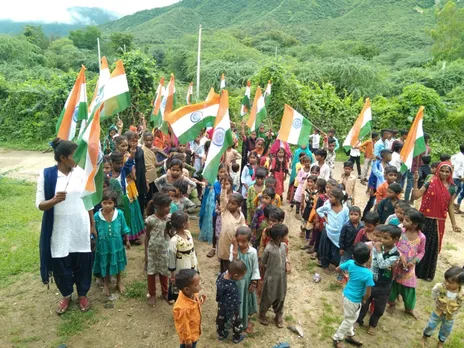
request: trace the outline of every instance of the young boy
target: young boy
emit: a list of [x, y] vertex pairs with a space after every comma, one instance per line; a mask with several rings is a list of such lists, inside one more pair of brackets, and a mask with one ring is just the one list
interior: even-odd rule
[[405, 214], [411, 207], [408, 202], [402, 201], [398, 201], [395, 206], [395, 213], [389, 216], [385, 222], [385, 224], [388, 224], [396, 226], [400, 228], [404, 227], [403, 226], [403, 222]]
[[263, 226], [261, 226], [264, 220], [264, 210], [267, 206], [272, 205], [275, 198], [275, 190], [271, 188], [266, 188], [263, 192], [261, 198], [261, 203], [255, 211], [251, 224], [253, 240], [253, 245], [256, 249], [259, 248]]
[[390, 215], [394, 214], [395, 210], [395, 204], [399, 201], [399, 197], [402, 191], [401, 185], [397, 183], [393, 183], [388, 186], [387, 192], [387, 198], [383, 199], [379, 204], [377, 208], [377, 212], [379, 215], [379, 220], [380, 224], [384, 224], [387, 219]]
[[236, 282], [242, 279], [245, 275], [247, 271], [245, 263], [241, 260], [235, 260], [230, 263], [227, 271], [219, 275], [216, 281], [216, 289], [217, 287], [216, 300], [218, 303], [218, 312], [216, 320], [218, 339], [222, 341], [228, 337], [229, 332], [226, 328], [226, 323], [231, 322], [232, 326], [233, 338], [232, 336], [233, 343], [238, 343], [244, 340], [245, 336], [242, 333], [242, 326], [239, 314], [240, 298], [239, 289]]
[[175, 281], [176, 287], [180, 290], [178, 298], [173, 308], [174, 322], [180, 341], [180, 348], [195, 348], [199, 339], [201, 332], [201, 306], [205, 303], [206, 295], [199, 296], [198, 294], [201, 289], [199, 274], [193, 269], [182, 269], [176, 274]]
[[419, 174], [418, 187], [420, 189], [424, 184], [426, 179], [431, 173], [431, 166], [430, 168], [431, 156], [426, 155], [428, 156], [424, 156], [420, 159], [422, 160], [422, 164], [419, 168], [418, 172]]
[[339, 142], [337, 138], [335, 137], [335, 133], [336, 133], [335, 129], [330, 129], [324, 137], [323, 144], [323, 148], [327, 150], [329, 145], [330, 139], [333, 139], [335, 143], [334, 149], [336, 152], [339, 148]]
[[425, 181], [424, 184], [429, 182], [431, 178], [435, 175], [438, 167], [440, 163], [441, 162], [435, 162], [430, 165], [431, 173], [427, 176]]
[[320, 143], [320, 132], [318, 129], [314, 129], [313, 134], [310, 135], [309, 138], [310, 149], [312, 153], [314, 153], [319, 149]]
[[370, 251], [367, 245], [363, 243], [358, 243], [353, 248], [353, 260], [349, 260], [337, 267], [337, 271], [347, 271], [349, 275], [349, 279], [343, 292], [343, 299], [344, 319], [336, 332], [332, 338], [334, 347], [339, 348], [343, 347], [342, 341], [345, 337], [346, 342], [359, 346], [363, 344], [356, 339], [353, 326], [359, 316], [362, 303], [370, 297], [371, 293], [371, 287], [375, 285], [372, 272], [365, 266], [370, 257]]
[[387, 190], [389, 186], [393, 183], [397, 181], [398, 176], [398, 172], [396, 167], [392, 166], [387, 166], [385, 169], [384, 174], [385, 182], [384, 182], [380, 185], [378, 187], [375, 193], [376, 199], [376, 204], [374, 208], [375, 211], [377, 207], [380, 202], [387, 197]]
[[187, 213], [193, 213], [196, 207], [196, 206], [190, 199], [185, 196], [187, 196], [188, 186], [186, 182], [184, 181], [178, 181], [173, 183], [173, 185], [176, 190], [176, 194], [175, 194], [174, 198], [172, 198], [173, 201], [176, 205], [179, 211], [183, 211]]
[[346, 193], [348, 197], [346, 202], [349, 207], [353, 205], [355, 205], [355, 195], [356, 177], [353, 173], [352, 175], [354, 165], [352, 161], [348, 161], [343, 164], [344, 170], [344, 171], [340, 178], [339, 183], [343, 185]]
[[379, 215], [375, 212], [368, 212], [364, 217], [364, 228], [361, 228], [356, 237], [353, 244], [357, 244], [359, 242], [363, 242], [365, 243], [373, 240], [373, 233], [375, 229], [375, 228], [379, 223]]
[[233, 163], [231, 167], [232, 169], [233, 170], [229, 173], [233, 180], [233, 189], [234, 191], [238, 191], [240, 187], [240, 165], [237, 163]]
[[[266, 189], [267, 188], [272, 188], [275, 192], [276, 184], [276, 179], [271, 176], [266, 178], [264, 184]], [[276, 193], [274, 198], [272, 201], [272, 205], [273, 205], [279, 208], [281, 207], [281, 196]], [[261, 201], [262, 195], [262, 193], [260, 193], [255, 197], [253, 202], [255, 207], [258, 207]]]
[[327, 155], [327, 151], [322, 149], [316, 151], [315, 155], [316, 161], [316, 163], [314, 163], [310, 166], [312, 167], [317, 165], [320, 169], [319, 178], [326, 180], [330, 179], [330, 173], [331, 173], [329, 165], [326, 162]]
[[336, 143], [334, 138], [329, 138], [327, 147], [327, 151], [326, 162], [330, 168], [330, 172], [329, 177], [332, 178], [334, 174], [335, 169], [336, 151], [335, 153]]
[[361, 216], [361, 212], [360, 208], [356, 206], [351, 206], [349, 212], [349, 220], [342, 228], [340, 234], [339, 244], [340, 248], [340, 254], [341, 258], [340, 263], [342, 263], [348, 260], [352, 259], [353, 248], [355, 239], [360, 230], [364, 228], [364, 224], [360, 220]]
[[375, 302], [374, 310], [370, 318], [368, 333], [373, 334], [380, 318], [384, 313], [386, 307], [392, 284], [393, 276], [392, 266], [399, 260], [399, 253], [395, 245], [401, 236], [401, 229], [392, 225], [379, 225], [376, 229], [381, 234], [381, 241], [373, 241], [371, 270], [374, 276], [374, 280], [375, 284], [367, 301], [362, 305], [361, 310], [357, 319], [357, 323], [362, 326], [366, 315], [372, 302]]
[[360, 151], [364, 153], [364, 164], [362, 169], [361, 180], [361, 184], [366, 185], [369, 172], [370, 169], [374, 160], [375, 160], [373, 144], [377, 141], [379, 137], [378, 133], [374, 132], [373, 132], [371, 136], [371, 139], [369, 139], [362, 143], [359, 147]]

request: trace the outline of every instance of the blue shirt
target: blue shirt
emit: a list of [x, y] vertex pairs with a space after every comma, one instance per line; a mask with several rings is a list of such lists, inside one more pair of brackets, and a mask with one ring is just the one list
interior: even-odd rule
[[357, 265], [354, 260], [349, 260], [339, 266], [342, 271], [348, 271], [349, 279], [343, 292], [344, 296], [349, 300], [354, 303], [362, 303], [363, 296], [365, 295], [366, 287], [375, 285], [373, 278], [373, 273], [368, 268]]
[[349, 211], [348, 207], [344, 204], [341, 211], [337, 213], [333, 210], [329, 201], [327, 200], [324, 205], [320, 207], [316, 210], [318, 215], [321, 217], [326, 217], [327, 222], [325, 226], [326, 231], [328, 237], [335, 246], [339, 249], [339, 244], [340, 234], [343, 227], [349, 220]]
[[368, 187], [376, 189], [386, 180], [384, 176], [384, 168], [381, 160], [375, 160], [372, 166], [371, 174], [370, 174], [368, 183]]
[[385, 149], [386, 149], [386, 145], [384, 141], [381, 139], [380, 139], [375, 143], [374, 148], [374, 154], [378, 159], [382, 158], [380, 156], [380, 152]]

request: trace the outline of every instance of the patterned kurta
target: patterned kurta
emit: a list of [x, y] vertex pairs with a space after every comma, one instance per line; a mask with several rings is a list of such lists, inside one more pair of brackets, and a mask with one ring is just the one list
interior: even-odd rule
[[165, 237], [166, 220], [161, 220], [153, 214], [146, 219], [146, 228], [150, 233], [150, 238], [148, 244], [147, 274], [150, 275], [160, 274], [165, 276], [169, 276], [168, 267], [168, 258], [167, 256], [169, 247], [170, 239]]
[[[409, 240], [404, 232], [403, 232], [400, 239], [397, 244], [397, 248], [401, 255], [409, 262], [416, 260], [416, 263], [420, 261], [423, 257], [425, 253], [425, 249], [426, 239], [425, 235], [421, 232], [419, 232], [418, 238], [412, 241]], [[398, 283], [404, 286], [412, 288], [416, 288], [417, 284], [417, 280], [415, 272], [415, 265], [410, 267], [406, 270], [400, 265], [394, 268], [394, 280]]]
[[168, 267], [169, 271], [175, 271], [177, 272], [182, 269], [194, 269], [198, 271], [198, 263], [196, 255], [194, 248], [194, 242], [190, 232], [191, 231], [185, 230], [186, 238], [184, 238], [178, 235], [174, 235], [171, 239], [169, 243], [168, 256]]

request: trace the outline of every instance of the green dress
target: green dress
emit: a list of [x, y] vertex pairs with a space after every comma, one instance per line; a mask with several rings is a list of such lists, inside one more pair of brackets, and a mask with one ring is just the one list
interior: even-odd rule
[[123, 212], [119, 209], [115, 209], [111, 223], [105, 220], [101, 210], [94, 214], [95, 224], [98, 236], [96, 243], [96, 249], [93, 269], [93, 273], [100, 275], [103, 277], [117, 275], [126, 268], [127, 260], [123, 240], [123, 235], [128, 234], [130, 230], [126, 223]]

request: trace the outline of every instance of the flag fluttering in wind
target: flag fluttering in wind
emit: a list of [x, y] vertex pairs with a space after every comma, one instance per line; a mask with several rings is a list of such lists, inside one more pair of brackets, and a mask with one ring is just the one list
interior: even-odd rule
[[413, 158], [425, 152], [426, 152], [426, 146], [423, 129], [423, 113], [425, 107], [421, 106], [408, 133], [408, 136], [405, 142], [400, 154], [402, 165], [400, 171], [403, 173], [412, 168]]
[[191, 105], [191, 100], [193, 93], [193, 82], [191, 82], [188, 88], [187, 92], [186, 101], [187, 105]]
[[223, 73], [221, 77], [220, 86], [220, 90], [225, 89], [226, 87], [225, 74]]
[[250, 103], [251, 89], [251, 84], [249, 80], [248, 79], [244, 96], [242, 100], [241, 107], [241, 115], [242, 117], [248, 113], [251, 107]]
[[163, 133], [168, 134], [168, 125], [165, 119], [165, 116], [172, 112], [175, 107], [175, 95], [176, 91], [175, 86], [175, 79], [174, 74], [171, 74], [170, 82], [169, 82], [164, 95], [163, 96], [162, 101], [160, 106], [160, 110], [162, 118], [161, 126], [159, 127]]
[[219, 166], [221, 162], [221, 158], [229, 146], [230, 148], [233, 144], [232, 132], [230, 128], [229, 106], [228, 99], [228, 94], [227, 90], [222, 90], [221, 93], [219, 110], [216, 118], [210, 146], [203, 171], [203, 177], [212, 185], [216, 180]]
[[87, 108], [88, 108], [87, 104], [86, 85], [85, 72], [86, 68], [82, 66], [74, 85], [66, 101], [63, 109], [56, 125], [57, 137], [63, 140], [72, 140], [75, 136], [78, 121], [86, 120], [88, 116]]
[[269, 104], [270, 100], [271, 91], [272, 85], [271, 81], [269, 80], [265, 91], [263, 97], [264, 95], [264, 98], [266, 106]]
[[263, 119], [266, 117], [267, 113], [265, 105], [265, 100], [260, 89], [259, 85], [256, 91], [254, 100], [253, 104], [247, 124], [251, 131], [255, 131], [259, 126]]
[[292, 144], [299, 145], [308, 144], [309, 135], [312, 133], [313, 128], [311, 122], [291, 107], [289, 105], [285, 104], [284, 114], [282, 120], [281, 127], [278, 134], [278, 139], [284, 142]]
[[101, 120], [114, 115], [125, 110], [131, 104], [130, 99], [129, 88], [125, 71], [122, 61], [118, 60], [115, 68], [111, 74], [109, 79], [99, 93], [95, 100], [97, 108], [100, 103], [104, 104], [99, 116]]
[[172, 130], [177, 137], [180, 143], [186, 143], [195, 139], [200, 133], [202, 129], [213, 126], [219, 110], [220, 100], [220, 95], [216, 94], [204, 102], [185, 106], [176, 110], [165, 116], [165, 120], [171, 125]]
[[154, 124], [154, 128], [158, 128], [161, 126], [162, 122], [162, 116], [160, 111], [162, 99], [165, 93], [164, 81], [164, 77], [162, 77], [158, 86], [153, 104], [153, 110], [151, 114], [151, 120]]
[[90, 121], [78, 143], [78, 147], [75, 152], [74, 158], [78, 166], [84, 169], [85, 174], [84, 185], [84, 191], [82, 197], [85, 206], [87, 210], [91, 210], [96, 205], [100, 203], [102, 199], [103, 186], [104, 176], [102, 163], [103, 157], [103, 152], [101, 151], [100, 138], [100, 113], [103, 107], [103, 104], [94, 112], [94, 116]]
[[365, 102], [364, 106], [355, 123], [349, 132], [343, 144], [346, 151], [350, 150], [353, 147], [357, 146], [358, 144], [364, 137], [372, 132], [372, 113], [370, 101], [368, 97]]

